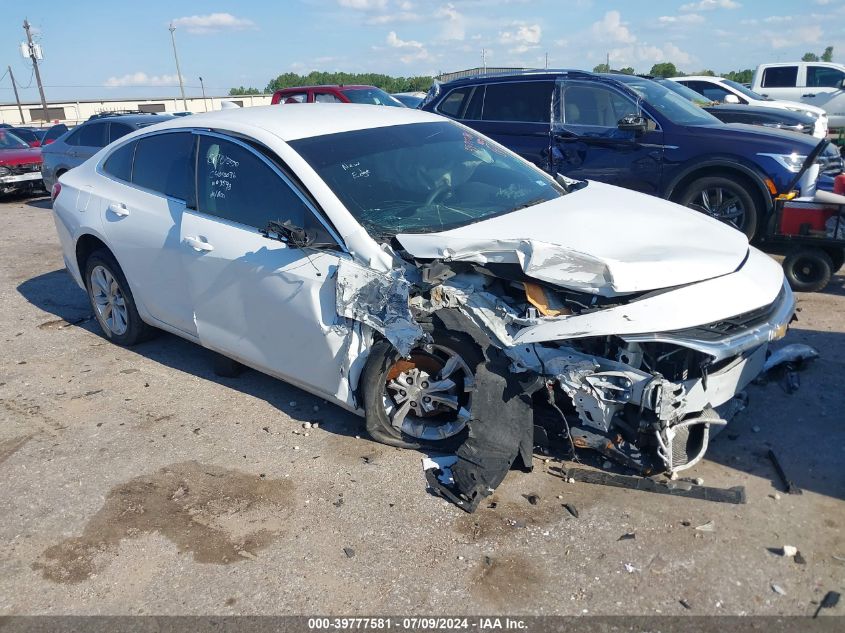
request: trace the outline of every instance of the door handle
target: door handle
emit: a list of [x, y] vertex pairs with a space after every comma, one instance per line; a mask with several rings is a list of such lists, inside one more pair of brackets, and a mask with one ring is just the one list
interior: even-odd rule
[[108, 211], [119, 217], [125, 217], [129, 215], [129, 211], [126, 206], [122, 203], [111, 203], [108, 207]]
[[816, 95], [817, 94], [813, 93], [802, 94], [802, 98], [809, 98], [816, 97]]
[[199, 252], [206, 252], [213, 251], [214, 247], [209, 243], [201, 240], [197, 237], [186, 237], [184, 241], [188, 245], [196, 251]]

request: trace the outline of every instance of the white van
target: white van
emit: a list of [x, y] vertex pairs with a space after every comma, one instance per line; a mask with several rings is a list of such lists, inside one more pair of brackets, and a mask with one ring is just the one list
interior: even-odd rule
[[779, 63], [762, 64], [757, 67], [752, 80], [752, 90], [770, 98], [796, 100], [823, 108], [828, 114], [830, 129], [845, 127], [845, 65], [829, 62], [785, 62]]

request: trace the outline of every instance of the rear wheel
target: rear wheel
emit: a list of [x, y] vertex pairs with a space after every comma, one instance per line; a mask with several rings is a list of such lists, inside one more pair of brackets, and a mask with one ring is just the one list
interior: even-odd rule
[[128, 283], [119, 265], [108, 250], [100, 249], [89, 255], [85, 265], [85, 283], [92, 309], [104, 335], [111, 341], [122, 346], [131, 346], [149, 338], [154, 331], [152, 327], [142, 321], [139, 315]]
[[727, 176], [702, 177], [689, 184], [678, 199], [680, 204], [701, 212], [732, 226], [741, 231], [750, 239], [754, 236], [761, 213], [753, 197], [748, 193], [746, 182]]
[[365, 406], [367, 432], [377, 441], [397, 447], [418, 449], [425, 448], [442, 451], [453, 451], [465, 440], [471, 410], [476, 368], [482, 360], [482, 355], [475, 344], [453, 334], [435, 332], [432, 344], [420, 346], [412, 351], [409, 358], [403, 358], [388, 341], [379, 341], [372, 348], [361, 378]]
[[783, 263], [784, 273], [792, 289], [801, 292], [815, 292], [824, 289], [831, 279], [833, 272], [833, 263], [827, 253], [817, 248], [805, 248], [794, 251], [786, 256]]

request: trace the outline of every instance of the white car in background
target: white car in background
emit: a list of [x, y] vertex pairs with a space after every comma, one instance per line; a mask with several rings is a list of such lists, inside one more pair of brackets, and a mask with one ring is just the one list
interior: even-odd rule
[[456, 493], [469, 507], [494, 489], [518, 454], [529, 465], [533, 446], [533, 406], [566, 412], [567, 418], [554, 418], [555, 432], [569, 438], [642, 472], [680, 471], [693, 465], [704, 455], [711, 426], [726, 424], [714, 407], [727, 403], [762, 370], [769, 342], [783, 336], [794, 311], [793, 296], [777, 263], [748, 244], [745, 235], [714, 219], [669, 202], [605, 184], [553, 178], [492, 140], [438, 115], [402, 108], [318, 104], [282, 112], [275, 106], [219, 111], [164, 123], [124, 137], [62, 177], [54, 190], [53, 210], [67, 269], [87, 295], [105, 337], [120, 345], [134, 345], [161, 328], [364, 415], [371, 437], [394, 446], [457, 450]]
[[752, 79], [752, 87], [765, 96], [770, 96], [774, 98], [799, 100], [803, 103], [822, 108], [827, 112], [830, 127], [834, 129], [845, 128], [845, 65], [831, 62], [783, 62], [758, 65]]
[[824, 109], [798, 101], [789, 101], [777, 99], [771, 99], [755, 92], [737, 82], [723, 78], [703, 75], [704, 76], [688, 76], [669, 78], [699, 93], [709, 100], [714, 102], [732, 104], [744, 104], [769, 108], [784, 109], [807, 114], [811, 116], [816, 120], [813, 135], [818, 138], [826, 138], [828, 133], [828, 115]]

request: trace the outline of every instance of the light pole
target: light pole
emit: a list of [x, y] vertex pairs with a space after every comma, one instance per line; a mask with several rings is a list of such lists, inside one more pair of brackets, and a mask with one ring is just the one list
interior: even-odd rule
[[208, 112], [204, 87], [203, 79], [200, 75], [199, 79], [201, 86], [203, 99], [204, 109], [205, 112]]
[[175, 41], [175, 28], [171, 21], [169, 28], [171, 35], [173, 49], [177, 72], [183, 104], [184, 110], [188, 111], [184, 88], [178, 57]]

